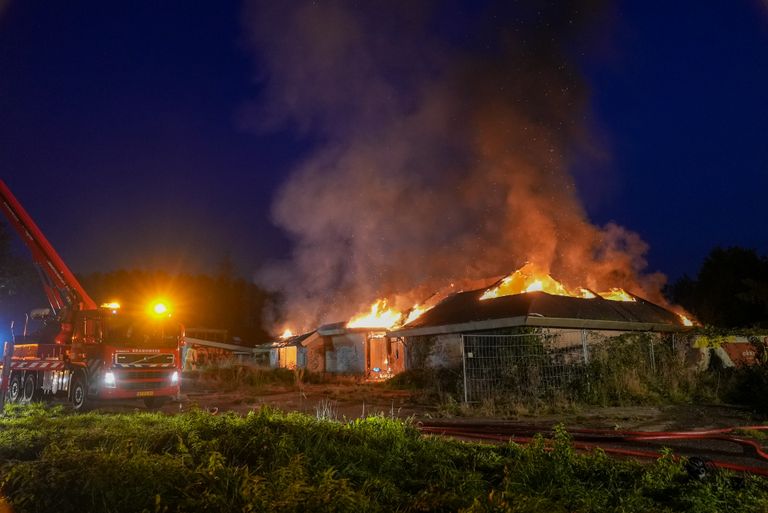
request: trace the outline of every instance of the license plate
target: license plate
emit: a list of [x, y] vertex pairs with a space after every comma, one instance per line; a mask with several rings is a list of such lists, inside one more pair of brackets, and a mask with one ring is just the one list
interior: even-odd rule
[[152, 396], [154, 395], [154, 391], [140, 391], [136, 393], [136, 397], [147, 397]]

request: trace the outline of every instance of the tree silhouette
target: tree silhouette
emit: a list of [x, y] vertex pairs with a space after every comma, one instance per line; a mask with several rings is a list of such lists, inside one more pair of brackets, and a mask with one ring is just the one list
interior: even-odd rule
[[116, 300], [128, 308], [141, 308], [154, 298], [163, 297], [171, 301], [175, 316], [188, 328], [224, 329], [228, 331], [230, 340], [250, 345], [268, 341], [271, 337], [262, 326], [263, 311], [270, 306], [270, 296], [252, 283], [235, 275], [233, 269], [223, 264], [216, 276], [183, 274], [173, 275], [159, 271], [133, 270], [120, 270], [107, 273], [93, 273], [79, 277], [85, 288], [97, 303]]
[[768, 257], [759, 255], [754, 249], [738, 247], [715, 247], [705, 259], [695, 279], [683, 275], [671, 288], [672, 296], [674, 300], [692, 312], [701, 321], [706, 324], [721, 327], [768, 327]]

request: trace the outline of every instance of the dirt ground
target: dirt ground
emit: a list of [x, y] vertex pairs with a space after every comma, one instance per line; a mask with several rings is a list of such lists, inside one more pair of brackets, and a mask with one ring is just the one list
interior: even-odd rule
[[[164, 405], [160, 410], [170, 414], [197, 408], [213, 412], [235, 412], [243, 414], [267, 405], [286, 411], [293, 411], [330, 419], [347, 420], [373, 415], [418, 420], [450, 417], [458, 420], [495, 419], [546, 426], [562, 423], [567, 427], [649, 431], [669, 431], [726, 427], [762, 424], [768, 421], [741, 407], [728, 405], [687, 405], [608, 407], [579, 407], [556, 413], [518, 414], [499, 415], [489, 418], [488, 414], [477, 415], [470, 411], [454, 411], [449, 414], [446, 409], [419, 399], [412, 391], [391, 389], [377, 383], [308, 384], [297, 386], [271, 386], [254, 390], [238, 390], [224, 391], [196, 383], [185, 383], [179, 400]], [[135, 400], [100, 405], [99, 410], [120, 412], [145, 410], [143, 403]]]

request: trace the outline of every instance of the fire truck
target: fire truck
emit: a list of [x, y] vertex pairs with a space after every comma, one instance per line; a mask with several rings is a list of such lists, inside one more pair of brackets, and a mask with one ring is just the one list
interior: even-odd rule
[[184, 328], [172, 319], [169, 308], [160, 302], [147, 309], [124, 309], [114, 302], [97, 306], [4, 182], [0, 179], [0, 206], [7, 219], [26, 245], [39, 272], [50, 307], [33, 310], [27, 317], [22, 332], [13, 327], [13, 341], [6, 343], [7, 353], [3, 359], [1, 388], [8, 403], [22, 403], [55, 398], [67, 400], [75, 410], [85, 410], [97, 400], [142, 398], [147, 408], [154, 408], [180, 393], [180, 348], [183, 344]]

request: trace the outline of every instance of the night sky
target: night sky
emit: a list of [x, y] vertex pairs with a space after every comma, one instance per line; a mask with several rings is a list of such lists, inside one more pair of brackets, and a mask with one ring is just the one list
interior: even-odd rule
[[[270, 209], [277, 190], [318, 142], [317, 136], [290, 124], [267, 132], [251, 124], [253, 106], [261, 102], [267, 74], [244, 29], [244, 7], [238, 2], [47, 2], [36, 0], [0, 2], [0, 85], [0, 162], [2, 176], [76, 273], [139, 267], [191, 272], [211, 271], [229, 254], [243, 276], [250, 276], [266, 261], [286, 256], [292, 247], [290, 238], [271, 221]], [[649, 245], [648, 266], [673, 278], [695, 271], [713, 245], [744, 245], [768, 253], [768, 7], [756, 0], [737, 2], [667, 2], [620, 1], [594, 29], [596, 44], [577, 56], [591, 94], [590, 119], [605, 154], [587, 166], [572, 163], [577, 186], [590, 219], [600, 226], [612, 220], [640, 234]], [[458, 46], [476, 44], [476, 36], [465, 31], [464, 19], [474, 16], [473, 2], [448, 2], [456, 12], [446, 12], [443, 27]]]

